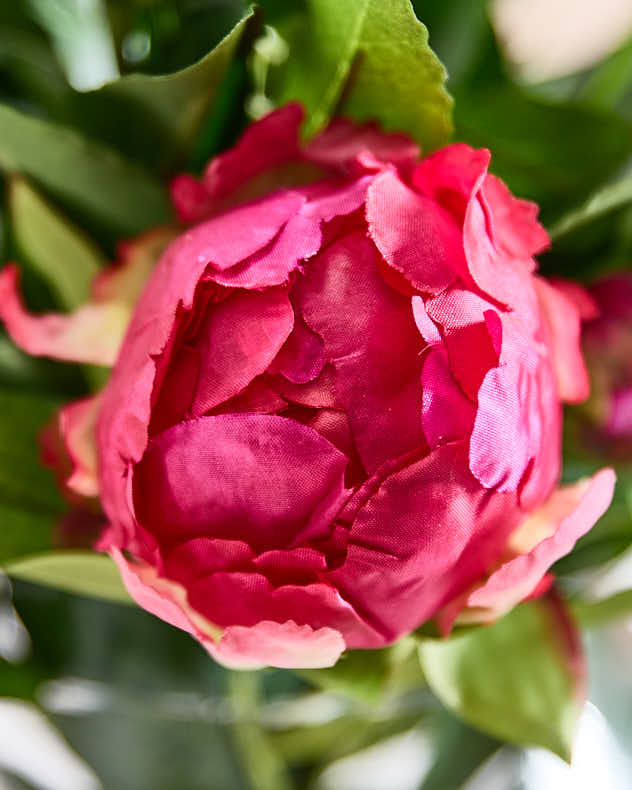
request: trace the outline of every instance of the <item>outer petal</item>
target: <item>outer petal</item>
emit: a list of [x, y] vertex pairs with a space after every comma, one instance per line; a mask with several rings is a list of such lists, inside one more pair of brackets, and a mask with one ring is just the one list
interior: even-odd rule
[[[549, 568], [556, 560], [570, 552], [576, 541], [590, 529], [603, 514], [611, 502], [616, 478], [612, 469], [604, 469], [588, 480], [583, 480], [558, 490], [537, 510], [530, 514], [511, 537], [509, 545], [516, 551], [536, 540], [535, 547], [500, 566], [480, 589], [476, 590], [468, 597], [467, 606], [490, 609], [494, 616], [500, 616], [533, 591]], [[540, 535], [545, 537], [538, 541]]]
[[348, 459], [314, 430], [284, 417], [257, 414], [230, 414], [201, 418], [177, 425], [151, 440], [144, 458], [134, 471], [134, 483], [136, 512], [139, 522], [158, 537], [162, 546], [169, 546], [197, 536], [242, 540], [258, 550], [286, 547], [305, 526], [316, 536], [324, 534], [346, 497], [342, 480]]
[[98, 395], [73, 402], [63, 408], [59, 414], [59, 428], [72, 464], [72, 472], [65, 484], [74, 492], [86, 497], [96, 497], [99, 493], [97, 469], [97, 453], [95, 428], [101, 397]]
[[430, 446], [435, 447], [442, 443], [468, 438], [471, 433], [476, 413], [475, 405], [467, 399], [456, 383], [451, 372], [447, 354], [443, 348], [432, 348], [424, 360], [421, 379], [422, 385], [422, 424], [425, 436]]
[[548, 331], [548, 337], [559, 396], [563, 400], [570, 403], [576, 403], [585, 400], [589, 396], [590, 385], [580, 346], [581, 320], [579, 311], [566, 295], [554, 285], [538, 277], [535, 281], [537, 291]]
[[307, 625], [300, 626], [292, 621], [277, 623], [273, 621], [261, 621], [252, 627], [234, 626], [228, 627], [213, 653], [215, 659], [231, 668], [259, 668], [266, 666], [293, 668], [318, 668], [334, 666], [345, 647], [345, 642], [341, 634], [333, 628], [325, 627], [314, 629]]
[[8, 266], [0, 274], [0, 317], [13, 341], [22, 349], [35, 356], [45, 356], [67, 361], [109, 366], [114, 364], [130, 317], [130, 308], [124, 303], [111, 301], [99, 303], [90, 303], [69, 314], [56, 314], [52, 313], [36, 316], [29, 314], [24, 307], [17, 293], [18, 273], [16, 267]]

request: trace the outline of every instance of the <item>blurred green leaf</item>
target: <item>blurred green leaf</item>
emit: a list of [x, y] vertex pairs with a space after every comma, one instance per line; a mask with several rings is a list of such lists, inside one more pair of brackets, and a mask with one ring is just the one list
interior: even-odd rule
[[290, 54], [278, 88], [273, 93], [273, 97], [281, 103], [294, 99], [301, 101], [308, 111], [306, 134], [312, 134], [325, 126], [333, 115], [345, 115], [357, 120], [376, 119], [387, 129], [406, 132], [429, 150], [446, 143], [451, 131], [451, 100], [444, 87], [446, 72], [429, 46], [427, 29], [416, 18], [409, 0], [392, 0], [388, 4], [376, 0], [312, 0], [292, 7], [288, 17], [271, 20], [290, 45]]
[[25, 580], [58, 588], [73, 593], [131, 604], [131, 599], [122, 582], [117, 566], [109, 556], [85, 551], [55, 551], [25, 558], [7, 563], [5, 569], [8, 574]]
[[183, 160], [194, 147], [197, 135], [204, 119], [215, 102], [238, 44], [253, 13], [252, 8], [245, 11], [239, 20], [215, 48], [191, 66], [169, 74], [158, 75], [138, 73], [125, 75], [105, 85], [98, 90], [76, 95], [75, 104], [84, 126], [90, 133], [108, 140], [127, 152], [147, 161], [155, 170], [171, 166], [174, 159]]
[[538, 745], [549, 749], [564, 759], [569, 759], [581, 704], [577, 690], [576, 665], [565, 641], [568, 635], [569, 621], [561, 621], [555, 608], [541, 600], [519, 606], [495, 624], [471, 630], [448, 640], [426, 640], [421, 643], [419, 651], [422, 667], [431, 688], [448, 708], [467, 721], [490, 735], [521, 745]]
[[632, 613], [632, 589], [620, 592], [602, 600], [594, 601], [577, 601], [573, 603], [573, 613], [582, 627], [589, 628], [598, 627], [623, 618], [629, 617]]
[[12, 392], [0, 390], [0, 481], [0, 564], [5, 564], [11, 559], [50, 548], [52, 529], [65, 508], [52, 476], [40, 463], [37, 436], [42, 427], [50, 418], [58, 402], [50, 397], [19, 391]]
[[556, 240], [581, 228], [585, 225], [604, 216], [609, 213], [624, 207], [632, 202], [632, 176], [627, 176], [604, 187], [591, 196], [584, 204], [561, 217], [549, 230], [552, 239]]
[[71, 129], [39, 119], [33, 118], [7, 106], [0, 106], [0, 169], [6, 172], [23, 172], [30, 176], [58, 198], [74, 208], [79, 213], [107, 228], [118, 235], [132, 235], [150, 226], [166, 222], [170, 216], [165, 189], [162, 184], [136, 164], [100, 143], [87, 139]]
[[469, 727], [462, 721], [444, 711], [435, 724], [434, 731], [435, 750], [433, 763], [419, 790], [456, 790], [464, 785], [474, 772], [502, 746], [501, 742]]
[[71, 310], [87, 300], [94, 275], [108, 262], [96, 245], [43, 198], [23, 178], [15, 177], [9, 182], [9, 206], [14, 237], [18, 247], [28, 262], [51, 284], [59, 299], [60, 305]]

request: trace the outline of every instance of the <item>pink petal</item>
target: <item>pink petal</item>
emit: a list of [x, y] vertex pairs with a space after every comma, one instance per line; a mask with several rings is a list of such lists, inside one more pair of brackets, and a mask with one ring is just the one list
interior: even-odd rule
[[299, 104], [290, 103], [270, 113], [248, 127], [235, 146], [224, 153], [212, 159], [204, 174], [203, 182], [210, 200], [216, 201], [230, 194], [263, 171], [268, 170], [298, 157], [299, 153], [299, 128], [304, 114]]
[[336, 395], [349, 416], [356, 444], [365, 467], [370, 473], [384, 461], [423, 445], [420, 418], [421, 402], [419, 353], [422, 347], [422, 341], [414, 322], [409, 298], [389, 288], [379, 274], [376, 250], [363, 231], [357, 231], [335, 242], [307, 264], [305, 278], [297, 279], [294, 291], [297, 306], [307, 323], [325, 342], [325, 355], [333, 361], [336, 373]]
[[281, 624], [271, 621], [262, 621], [251, 627], [235, 626], [228, 627], [218, 645], [212, 651], [213, 655], [220, 663], [232, 668], [252, 669], [267, 666], [286, 668], [319, 668], [333, 666], [345, 649], [345, 640], [337, 630], [326, 627], [314, 629], [307, 625], [300, 626], [291, 620]]
[[67, 361], [109, 366], [114, 364], [129, 320], [130, 308], [120, 302], [89, 303], [70, 314], [49, 313], [35, 316], [27, 312], [18, 295], [18, 272], [14, 266], [7, 266], [0, 274], [0, 317], [15, 344], [31, 355], [44, 356]]
[[581, 320], [579, 311], [566, 295], [554, 285], [538, 277], [535, 281], [546, 325], [559, 396], [563, 400], [570, 403], [576, 403], [585, 400], [589, 396], [590, 385], [580, 346]]
[[462, 236], [453, 217], [435, 201], [410, 189], [390, 169], [376, 177], [369, 189], [367, 201], [367, 220], [371, 237], [387, 263], [403, 275], [419, 291], [437, 293], [445, 289], [465, 269]]
[[612, 499], [616, 477], [612, 469], [603, 469], [591, 478], [559, 489], [537, 510], [527, 516], [526, 521], [518, 527], [518, 532], [527, 533], [531, 530], [544, 531], [550, 535], [525, 554], [520, 555], [505, 563], [491, 575], [485, 584], [470, 595], [467, 602], [469, 606], [489, 608], [499, 615], [507, 611], [533, 591], [551, 565], [557, 560], [571, 551], [577, 540], [589, 530], [605, 512]]
[[169, 186], [170, 196], [179, 221], [185, 224], [192, 224], [198, 222], [211, 215], [214, 203], [205, 186], [201, 181], [187, 173], [183, 173], [173, 178]]
[[288, 545], [297, 533], [308, 525], [314, 534], [322, 534], [345, 499], [343, 479], [347, 458], [315, 431], [283, 417], [257, 414], [234, 414], [205, 417], [179, 424], [152, 439], [141, 463], [136, 466], [134, 474], [134, 495], [138, 520], [166, 546], [197, 537], [243, 540], [251, 546], [265, 550]]

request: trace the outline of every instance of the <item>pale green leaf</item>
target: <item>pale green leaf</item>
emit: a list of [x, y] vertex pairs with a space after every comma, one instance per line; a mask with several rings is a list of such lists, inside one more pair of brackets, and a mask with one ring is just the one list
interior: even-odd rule
[[409, 0], [392, 0], [388, 4], [378, 0], [309, 0], [278, 26], [290, 45], [290, 53], [276, 99], [283, 102], [295, 99], [303, 103], [309, 113], [305, 132], [310, 135], [325, 126], [333, 115], [344, 115], [358, 120], [377, 119], [386, 129], [406, 132], [429, 150], [445, 144], [451, 132], [451, 99], [445, 89], [446, 72], [429, 46], [427, 29], [415, 16]]
[[113, 149], [89, 139], [66, 127], [26, 115], [6, 105], [0, 105], [0, 171], [26, 173], [56, 196], [84, 215], [99, 223], [118, 235], [134, 234], [147, 227], [166, 222], [170, 216], [165, 187], [136, 164], [124, 158]]
[[59, 300], [61, 306], [72, 309], [85, 302], [89, 295], [92, 280], [101, 267], [107, 263], [97, 246], [80, 230], [73, 225], [21, 177], [15, 177], [10, 181], [8, 197], [14, 237], [20, 251], [30, 265], [51, 285]]
[[419, 650], [422, 667], [431, 688], [446, 706], [463, 719], [491, 735], [524, 746], [535, 745], [547, 748], [565, 759], [569, 759], [580, 708], [573, 663], [566, 644], [568, 622], [560, 621], [558, 612], [543, 601], [521, 605], [494, 625], [473, 629], [446, 640], [423, 640]]
[[125, 603], [130, 603], [131, 599], [123, 584], [117, 567], [109, 556], [86, 551], [55, 551], [36, 555], [8, 563], [5, 568], [8, 575], [28, 581], [58, 588], [73, 593]]
[[622, 591], [604, 599], [596, 601], [579, 601], [573, 604], [573, 611], [580, 624], [585, 627], [598, 627], [632, 615], [632, 589]]

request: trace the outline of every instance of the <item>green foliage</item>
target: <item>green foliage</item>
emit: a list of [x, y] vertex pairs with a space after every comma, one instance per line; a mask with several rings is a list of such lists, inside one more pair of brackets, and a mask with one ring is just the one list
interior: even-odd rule
[[580, 625], [587, 628], [599, 627], [624, 618], [629, 618], [632, 613], [632, 588], [597, 601], [578, 601], [573, 604], [573, 612]]
[[41, 184], [51, 193], [86, 218], [121, 236], [133, 234], [150, 226], [165, 222], [170, 218], [164, 186], [136, 163], [125, 158], [114, 150], [84, 137], [72, 130], [47, 121], [31, 117], [7, 106], [0, 106], [0, 170], [7, 172], [23, 172]]
[[521, 745], [538, 745], [549, 749], [565, 759], [569, 759], [576, 726], [581, 706], [576, 686], [577, 680], [571, 656], [565, 643], [567, 624], [558, 622], [553, 611], [546, 603], [539, 601], [520, 606], [493, 625], [472, 630], [446, 640], [426, 640], [421, 643], [419, 651], [422, 667], [431, 688], [448, 708], [468, 722], [493, 736]]
[[340, 114], [359, 120], [376, 119], [387, 129], [406, 132], [429, 150], [446, 143], [451, 130], [451, 101], [444, 87], [446, 73], [429, 46], [427, 29], [415, 17], [409, 0], [395, 0], [385, 3], [375, 0], [305, 0], [277, 21], [274, 12], [280, 11], [277, 3], [270, 17], [290, 46], [289, 60], [273, 96], [280, 104], [295, 98], [304, 104], [308, 113], [305, 134], [312, 134], [322, 128], [334, 114]]
[[45, 200], [23, 178], [15, 177], [9, 183], [9, 207], [15, 241], [25, 260], [48, 281], [54, 290], [62, 307], [73, 309], [84, 303], [89, 296], [91, 283], [95, 275], [107, 261], [94, 243], [57, 211], [49, 202]]
[[122, 582], [118, 569], [109, 556], [86, 551], [55, 551], [28, 557], [7, 563], [5, 569], [10, 576], [41, 584], [52, 586], [73, 593], [120, 602], [130, 603], [131, 599]]
[[580, 229], [585, 225], [599, 219], [608, 214], [629, 205], [632, 201], [632, 177], [629, 176], [608, 184], [596, 192], [578, 208], [571, 210], [557, 221], [550, 229], [551, 237], [556, 240]]
[[434, 731], [435, 751], [433, 763], [419, 790], [455, 790], [462, 787], [471, 775], [476, 770], [502, 746], [501, 742], [469, 727], [463, 722], [444, 711], [437, 719]]
[[34, 552], [50, 549], [52, 540], [52, 530], [65, 508], [52, 476], [39, 462], [37, 436], [41, 428], [50, 418], [58, 402], [46, 395], [15, 391], [0, 391], [0, 482], [0, 564], [5, 565], [11, 560]]

